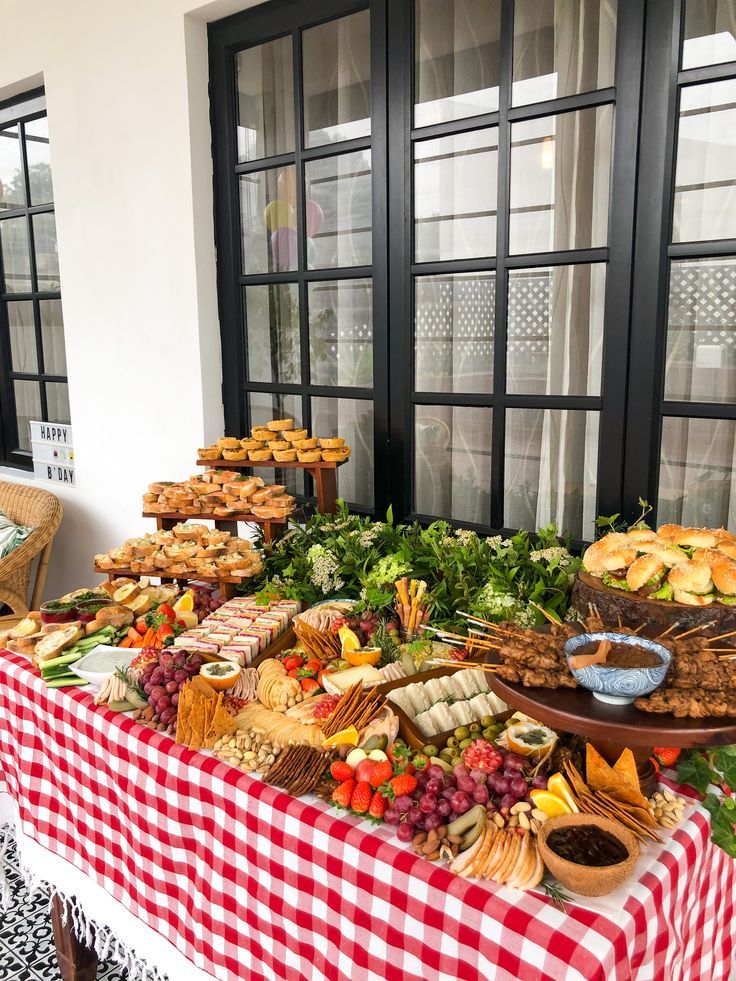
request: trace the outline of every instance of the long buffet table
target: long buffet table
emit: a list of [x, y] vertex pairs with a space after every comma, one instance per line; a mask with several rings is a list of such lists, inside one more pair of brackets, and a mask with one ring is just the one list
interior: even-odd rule
[[696, 804], [663, 847], [647, 848], [633, 877], [620, 890], [600, 900], [576, 900], [562, 913], [541, 893], [528, 894], [460, 878], [420, 858], [396, 841], [391, 829], [340, 816], [317, 799], [297, 800], [207, 755], [176, 745], [170, 738], [97, 706], [85, 690], [48, 690], [24, 658], [4, 652], [0, 657], [0, 811], [18, 839], [25, 874], [75, 902], [73, 922], [79, 934], [104, 946], [127, 958], [132, 977], [168, 975], [172, 981], [207, 978], [330, 981], [455, 981], [459, 979], [558, 979], [730, 978], [735, 936], [736, 863], [709, 842], [708, 815]]

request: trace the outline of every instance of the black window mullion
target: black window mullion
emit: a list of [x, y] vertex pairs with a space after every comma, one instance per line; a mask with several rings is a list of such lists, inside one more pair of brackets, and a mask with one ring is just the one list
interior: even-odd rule
[[[503, 0], [501, 7], [498, 152], [497, 225], [496, 245], [497, 263], [496, 269], [493, 374], [493, 391], [496, 396], [506, 394], [508, 268], [506, 262], [509, 248], [511, 125], [509, 121], [513, 70], [514, 13], [512, 0]], [[503, 525], [504, 500], [505, 406], [499, 399], [494, 406], [492, 420], [491, 471], [491, 526], [497, 528]]]

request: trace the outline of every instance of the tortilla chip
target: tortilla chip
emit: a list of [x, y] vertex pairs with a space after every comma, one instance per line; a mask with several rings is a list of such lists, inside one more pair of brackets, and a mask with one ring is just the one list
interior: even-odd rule
[[613, 768], [614, 773], [627, 785], [638, 791], [639, 789], [639, 781], [636, 763], [631, 749], [625, 748], [619, 757]]
[[188, 683], [195, 691], [203, 696], [208, 700], [215, 699], [215, 694], [214, 690], [201, 676], [197, 675], [192, 678]]
[[588, 786], [595, 791], [609, 794], [614, 799], [637, 806], [646, 808], [646, 801], [639, 788], [638, 775], [633, 785], [624, 780], [614, 769], [610, 767], [594, 747], [588, 742], [586, 746], [586, 773]]

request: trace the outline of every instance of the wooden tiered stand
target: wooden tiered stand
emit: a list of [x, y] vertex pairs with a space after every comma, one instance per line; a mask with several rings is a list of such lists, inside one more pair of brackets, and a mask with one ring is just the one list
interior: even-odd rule
[[308, 473], [313, 480], [317, 499], [317, 508], [319, 513], [325, 514], [336, 513], [337, 492], [336, 471], [343, 463], [321, 461], [314, 463], [266, 461], [262, 463], [255, 463], [251, 461], [242, 461], [236, 462], [221, 460], [210, 461], [198, 459], [196, 464], [211, 469], [245, 470], [262, 469], [299, 469]]

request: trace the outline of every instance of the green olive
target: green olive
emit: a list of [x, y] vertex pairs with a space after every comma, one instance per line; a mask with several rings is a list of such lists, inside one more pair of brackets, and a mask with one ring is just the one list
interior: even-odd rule
[[428, 744], [423, 747], [422, 752], [429, 757], [435, 757], [439, 755], [439, 749], [436, 745], [432, 744]]
[[475, 722], [470, 724], [469, 729], [470, 733], [477, 733], [481, 731], [481, 726], [479, 722]]
[[447, 747], [453, 748], [458, 745], [458, 739], [456, 736], [452, 736], [447, 739]]
[[470, 734], [470, 729], [466, 726], [462, 726], [455, 729], [454, 733], [454, 737], [458, 742], [468, 738]]
[[486, 714], [481, 720], [481, 725], [484, 729], [487, 728], [493, 724], [493, 717]]
[[473, 739], [469, 737], [462, 740], [459, 744], [460, 750], [463, 750], [472, 744]]

